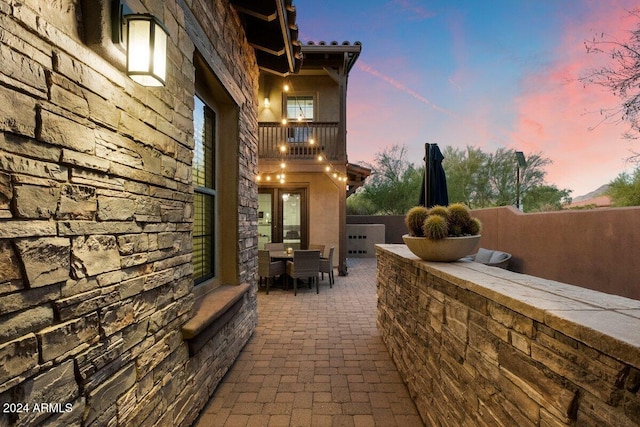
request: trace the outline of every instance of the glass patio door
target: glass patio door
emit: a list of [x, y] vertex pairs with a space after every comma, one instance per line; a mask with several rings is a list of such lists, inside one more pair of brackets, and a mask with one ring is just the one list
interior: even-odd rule
[[258, 248], [263, 249], [265, 243], [275, 242], [274, 237], [275, 235], [274, 230], [275, 226], [274, 221], [277, 217], [274, 215], [273, 202], [274, 190], [270, 189], [264, 190], [260, 189], [258, 196]]
[[259, 249], [264, 248], [264, 243], [277, 242], [283, 242], [286, 248], [300, 249], [308, 247], [308, 221], [306, 205], [306, 188], [265, 188], [259, 190], [258, 203], [258, 229], [259, 239], [258, 243]]
[[290, 192], [285, 191], [280, 194], [279, 202], [282, 215], [282, 241], [285, 245], [285, 248], [300, 249], [302, 248], [301, 205], [302, 194], [294, 191]]

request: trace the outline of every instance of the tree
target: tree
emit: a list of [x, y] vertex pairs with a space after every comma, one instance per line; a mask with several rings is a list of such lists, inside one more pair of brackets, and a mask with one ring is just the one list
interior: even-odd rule
[[523, 206], [525, 206], [527, 212], [535, 212], [554, 211], [561, 210], [564, 205], [570, 204], [571, 200], [570, 193], [571, 191], [566, 189], [560, 190], [554, 185], [541, 185], [528, 189], [528, 190], [523, 197]]
[[[468, 146], [463, 150], [446, 145], [442, 151], [444, 157], [443, 166], [446, 175], [449, 199], [450, 203], [461, 202], [472, 208], [515, 205], [517, 196], [516, 171], [517, 164], [515, 150], [502, 148], [493, 153], [485, 153], [479, 148]], [[407, 160], [407, 149], [403, 146], [393, 145], [376, 154], [374, 164], [365, 164], [373, 171], [364, 186], [347, 200], [348, 214], [402, 215], [418, 203], [423, 175], [423, 161], [416, 166]], [[521, 172], [520, 190], [525, 212], [558, 209], [569, 200], [570, 190], [559, 189], [554, 185], [545, 184], [544, 180], [546, 173], [543, 169], [552, 162], [540, 153], [527, 154], [527, 165]]]
[[609, 184], [609, 188], [607, 194], [611, 197], [613, 205], [618, 207], [627, 206], [640, 206], [640, 167], [635, 169], [632, 175], [628, 173], [624, 172], [619, 175]]
[[488, 161], [488, 156], [479, 149], [469, 146], [464, 150], [456, 149], [450, 146], [446, 146], [443, 150], [443, 167], [447, 176], [447, 181], [449, 200], [452, 201], [462, 202], [471, 207], [484, 207], [489, 206], [490, 193], [489, 188], [489, 175], [483, 172], [484, 167]]
[[[626, 138], [637, 139], [640, 134], [640, 8], [629, 12], [631, 16], [636, 18], [637, 24], [636, 29], [629, 32], [629, 40], [621, 41], [611, 38], [606, 33], [602, 33], [584, 44], [588, 53], [609, 55], [612, 64], [588, 72], [579, 79], [585, 84], [595, 84], [610, 90], [613, 94], [621, 99], [621, 103], [618, 107], [600, 110], [604, 121], [616, 122], [620, 121], [628, 123], [629, 129], [625, 134]], [[634, 152], [630, 160], [640, 162], [640, 153]]]
[[355, 193], [351, 195], [347, 198], [346, 205], [347, 215], [375, 215], [378, 209], [370, 200], [365, 197], [362, 191], [362, 188], [359, 188]]
[[374, 211], [375, 214], [388, 215], [404, 215], [409, 208], [416, 205], [418, 201], [422, 176], [422, 170], [417, 170], [413, 163], [407, 161], [407, 150], [405, 146], [393, 145], [376, 154], [374, 164], [365, 164], [372, 172], [362, 189], [350, 198], [357, 196], [351, 205], [360, 207], [364, 206]]
[[[484, 153], [479, 148], [467, 147], [463, 150], [445, 146], [443, 153], [445, 157], [443, 164], [447, 177], [449, 196], [450, 202], [462, 202], [473, 208], [480, 208], [492, 206], [515, 205], [517, 196], [517, 164], [515, 150], [502, 148], [493, 153]], [[525, 211], [541, 210], [543, 206], [556, 206], [559, 210], [561, 201], [566, 200], [569, 196], [570, 190], [560, 190], [544, 183], [545, 169], [552, 161], [538, 153], [527, 154], [527, 166], [520, 171], [520, 191]]]

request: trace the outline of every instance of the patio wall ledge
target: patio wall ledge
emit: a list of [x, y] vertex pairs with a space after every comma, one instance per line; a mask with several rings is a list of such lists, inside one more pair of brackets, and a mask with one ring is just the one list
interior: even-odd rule
[[640, 301], [625, 298], [471, 262], [437, 263], [422, 261], [410, 252], [405, 245], [377, 245], [378, 268], [377, 273], [378, 310], [377, 323], [383, 339], [426, 425], [517, 425], [522, 426], [601, 425], [640, 426]]
[[188, 342], [190, 355], [193, 356], [223, 328], [241, 309], [245, 301], [244, 297], [250, 289], [250, 285], [246, 283], [236, 285], [223, 285], [197, 299], [194, 305], [193, 316], [182, 328], [182, 336]]

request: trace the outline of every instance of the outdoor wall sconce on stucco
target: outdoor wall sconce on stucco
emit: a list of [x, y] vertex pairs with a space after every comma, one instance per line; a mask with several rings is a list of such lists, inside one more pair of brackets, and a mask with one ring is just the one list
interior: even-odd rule
[[155, 16], [148, 14], [134, 14], [123, 1], [119, 0], [112, 7], [112, 36], [114, 43], [124, 46], [126, 54], [126, 68], [127, 74], [131, 79], [144, 86], [164, 86], [166, 78], [167, 58], [167, 32], [162, 23]]

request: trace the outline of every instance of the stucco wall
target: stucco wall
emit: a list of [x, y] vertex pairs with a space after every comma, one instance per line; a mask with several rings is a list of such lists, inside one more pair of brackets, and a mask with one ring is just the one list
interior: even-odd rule
[[325, 245], [325, 253], [328, 254], [329, 247], [334, 246], [334, 265], [338, 265], [338, 257], [340, 245], [339, 224], [340, 226], [339, 207], [339, 198], [341, 195], [340, 190], [326, 173], [316, 173], [314, 174], [295, 174], [292, 179], [308, 182], [310, 199], [309, 202], [309, 222], [310, 234], [309, 242], [313, 244], [320, 244]]
[[[338, 122], [340, 118], [340, 94], [337, 83], [327, 75], [312, 76], [308, 75], [290, 76], [284, 78], [268, 75], [263, 75], [259, 90], [258, 98], [260, 102], [259, 111], [259, 120], [267, 122], [280, 122], [285, 115], [284, 110], [284, 94], [283, 87], [285, 82], [289, 83], [292, 88], [286, 95], [293, 96], [313, 95], [316, 100], [315, 111], [316, 117], [310, 118], [315, 121], [324, 122]], [[270, 106], [266, 108], [263, 102], [265, 97], [270, 98]]]
[[[639, 249], [640, 235], [640, 208], [610, 208], [525, 214], [512, 207], [500, 207], [474, 210], [473, 214], [483, 222], [482, 237], [478, 246], [512, 253], [509, 270], [560, 281], [591, 289], [640, 300], [640, 253]], [[386, 227], [386, 243], [402, 243], [401, 235], [407, 233], [403, 216], [347, 216], [347, 222], [351, 224], [364, 223], [383, 223]]]
[[408, 230], [404, 222], [404, 216], [396, 215], [379, 216], [377, 215], [347, 215], [347, 224], [385, 224], [385, 243], [403, 243], [402, 235], [408, 233]]
[[639, 250], [640, 234], [640, 208], [615, 208], [524, 214], [511, 207], [475, 210], [474, 214], [484, 223], [480, 246], [512, 253], [510, 269], [527, 274], [560, 281], [604, 292], [640, 299], [640, 254]]
[[403, 245], [379, 245], [378, 250], [378, 325], [381, 335], [427, 426], [498, 425], [511, 426], [640, 426], [640, 340], [637, 332], [640, 328], [640, 302], [470, 262], [432, 263], [419, 260]]
[[[254, 180], [257, 158], [257, 68], [252, 48], [247, 44], [239, 20], [227, 0], [172, 1], [142, 0], [141, 5], [164, 22], [169, 32], [167, 85], [162, 88], [144, 88], [128, 78], [117, 63], [90, 48], [82, 37], [83, 12], [79, 1], [67, 0], [53, 2], [0, 0], [0, 103], [3, 107], [0, 124], [0, 403], [30, 403], [30, 411], [0, 411], [0, 425], [190, 425], [250, 335], [256, 323], [256, 258], [257, 188]], [[233, 226], [236, 238], [237, 281], [253, 283], [240, 312], [197, 355], [190, 356], [180, 328], [192, 315], [194, 301], [191, 256], [192, 200], [191, 165], [193, 142], [194, 42], [224, 85], [238, 112], [237, 159], [237, 214]], [[51, 412], [34, 410], [34, 402], [61, 405]]]
[[372, 258], [376, 256], [376, 251], [375, 246], [378, 244], [385, 244], [385, 228], [384, 224], [347, 224], [346, 228], [347, 240], [347, 257], [352, 258]]

